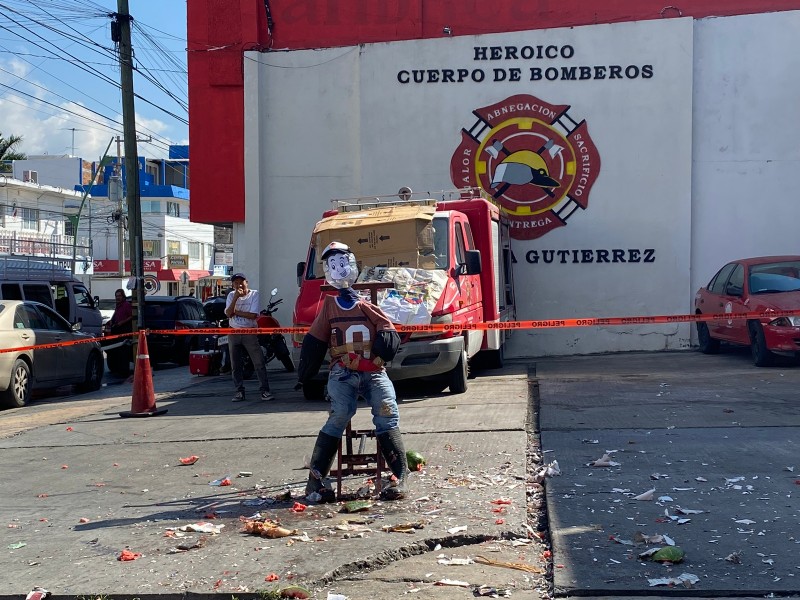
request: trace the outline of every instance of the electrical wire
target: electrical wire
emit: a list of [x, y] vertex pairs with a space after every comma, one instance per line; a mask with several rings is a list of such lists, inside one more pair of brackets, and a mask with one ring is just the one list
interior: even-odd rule
[[[48, 3], [46, 7], [40, 2], [28, 1], [25, 10], [17, 10], [7, 1], [0, 3], [0, 8], [6, 9], [2, 16], [14, 25], [8, 26], [0, 22], [0, 28], [45, 52], [50, 52], [52, 56], [6, 51], [20, 57], [29, 54], [38, 58], [61, 60], [119, 89], [120, 84], [89, 66], [88, 62], [63, 49], [63, 41], [59, 45], [38, 34], [26, 24], [25, 19], [49, 32], [57, 35], [92, 52], [111, 59], [116, 57], [115, 50], [98, 43], [71, 26], [68, 22], [85, 22], [87, 18], [113, 19], [116, 14], [93, 2], [64, 0], [58, 3]], [[146, 65], [137, 56], [135, 70], [160, 92], [178, 104], [184, 112], [188, 113], [188, 101], [182, 99], [182, 93], [172, 91], [159, 80], [153, 73], [161, 73], [178, 88], [185, 89], [181, 79], [186, 73], [186, 69], [155, 38], [147, 32], [143, 24], [137, 22], [131, 31], [140, 39], [148, 40], [148, 44], [141, 44], [142, 54], [152, 59], [152, 66]], [[134, 97], [187, 126], [188, 120], [137, 92]], [[138, 126], [139, 131], [150, 131], [154, 141], [144, 141], [164, 150], [174, 143], [149, 128]], [[40, 98], [34, 98], [12, 87], [11, 89], [28, 97], [35, 102], [41, 102]], [[114, 119], [87, 109], [103, 118], [116, 122]], [[49, 75], [41, 66], [28, 62], [36, 68]], [[96, 123], [102, 127], [118, 131], [107, 124]], [[74, 113], [70, 113], [79, 118], [86, 118]], [[98, 62], [93, 64], [107, 65], [107, 63]], [[14, 14], [17, 18], [10, 16], [9, 12]], [[156, 50], [148, 50], [150, 45]], [[54, 77], [66, 85], [64, 81]], [[64, 27], [60, 28], [54, 22]]]

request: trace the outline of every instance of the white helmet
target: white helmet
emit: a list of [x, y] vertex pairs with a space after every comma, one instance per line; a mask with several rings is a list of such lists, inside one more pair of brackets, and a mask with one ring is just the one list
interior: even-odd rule
[[321, 255], [321, 260], [324, 261], [328, 254], [336, 252], [343, 253], [351, 253], [350, 248], [345, 244], [337, 241], [333, 241], [325, 247]]
[[349, 288], [356, 282], [358, 275], [358, 269], [355, 257], [346, 244], [333, 241], [323, 251], [321, 256], [326, 280], [330, 285], [338, 289]]

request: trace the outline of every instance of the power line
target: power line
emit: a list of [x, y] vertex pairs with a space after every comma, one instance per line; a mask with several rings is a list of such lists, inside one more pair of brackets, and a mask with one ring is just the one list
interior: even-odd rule
[[[115, 51], [106, 45], [98, 43], [68, 23], [85, 23], [88, 18], [114, 19], [115, 14], [93, 2], [64, 0], [58, 4], [48, 2], [46, 9], [39, 3], [28, 0], [24, 10], [16, 10], [8, 0], [0, 4], [7, 11], [15, 14], [16, 18], [4, 13], [1, 17], [6, 19], [6, 25], [0, 19], [0, 28], [51, 55], [19, 52], [5, 48], [6, 52], [11, 53], [79, 93], [85, 93], [53, 75], [22, 57], [30, 56], [47, 60], [59, 60], [119, 89], [120, 84], [101, 73], [73, 53], [65, 51], [61, 45], [35, 32], [30, 26], [26, 25], [25, 20], [45, 30], [80, 46], [88, 51], [110, 58], [115, 58]], [[182, 92], [174, 92], [165, 86], [154, 73], [160, 73], [177, 88], [186, 89], [182, 80], [186, 73], [186, 68], [169, 53], [141, 24], [137, 23], [136, 32], [149, 43], [142, 45], [142, 55], [150, 60], [150, 66], [137, 59], [137, 70], [148, 83], [180, 106], [183, 111], [188, 112], [188, 105], [182, 97], [186, 95]], [[184, 125], [188, 125], [188, 119], [165, 108], [160, 104], [140, 94], [135, 94], [138, 99]], [[147, 127], [141, 126], [137, 129], [151, 132], [154, 138], [153, 146], [162, 149], [159, 143], [169, 146], [174, 143]], [[11, 86], [4, 86], [37, 102], [43, 101]], [[87, 108], [86, 110], [117, 124], [117, 120]], [[98, 125], [116, 131], [113, 127], [88, 119]], [[66, 112], [82, 119], [87, 118], [66, 109]], [[108, 62], [95, 62], [96, 65], [109, 66]], [[55, 93], [47, 88], [38, 86], [50, 93]], [[75, 102], [61, 96], [67, 102]], [[182, 38], [166, 35], [174, 39]], [[101, 26], [90, 31], [97, 31]]]

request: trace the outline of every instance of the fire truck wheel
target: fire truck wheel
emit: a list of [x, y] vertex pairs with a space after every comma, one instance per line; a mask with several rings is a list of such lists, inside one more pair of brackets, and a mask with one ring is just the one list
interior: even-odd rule
[[449, 387], [452, 394], [460, 394], [466, 392], [468, 383], [468, 359], [466, 349], [462, 350], [462, 352], [458, 362], [450, 374], [450, 382]]

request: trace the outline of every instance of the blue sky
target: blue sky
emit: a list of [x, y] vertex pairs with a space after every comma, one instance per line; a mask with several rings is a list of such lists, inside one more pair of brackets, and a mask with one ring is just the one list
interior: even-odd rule
[[[119, 70], [110, 31], [111, 14], [117, 11], [117, 0], [0, 0], [0, 134], [22, 136], [23, 140], [17, 149], [29, 155], [47, 154], [56, 155], [74, 154], [89, 160], [98, 160], [113, 137], [122, 134], [122, 111]], [[186, 0], [128, 0], [129, 11], [134, 20], [132, 42], [135, 55], [134, 92], [143, 98], [135, 100], [138, 138], [152, 137], [152, 143], [139, 143], [139, 155], [150, 157], [165, 157], [168, 144], [188, 144], [188, 91], [186, 71]], [[112, 144], [111, 153], [116, 152], [116, 144]]]

